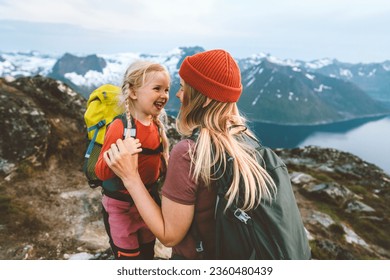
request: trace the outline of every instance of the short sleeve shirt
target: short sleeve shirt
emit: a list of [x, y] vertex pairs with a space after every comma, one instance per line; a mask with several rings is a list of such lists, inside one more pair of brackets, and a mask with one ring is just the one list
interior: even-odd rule
[[[172, 150], [170, 155], [169, 164], [164, 185], [162, 189], [162, 195], [171, 200], [177, 203], [195, 206], [194, 219], [195, 219], [198, 233], [203, 242], [206, 253], [206, 258], [212, 259], [215, 246], [215, 226], [214, 215], [216, 198], [216, 194], [215, 190], [209, 189], [202, 183], [196, 184], [192, 178], [190, 171], [191, 161], [189, 153], [190, 147], [194, 147], [195, 143], [191, 140], [185, 139], [176, 144]], [[173, 247], [173, 254], [179, 255], [188, 259], [198, 259], [199, 257], [195, 249], [195, 239], [190, 229], [189, 231], [180, 243]]]

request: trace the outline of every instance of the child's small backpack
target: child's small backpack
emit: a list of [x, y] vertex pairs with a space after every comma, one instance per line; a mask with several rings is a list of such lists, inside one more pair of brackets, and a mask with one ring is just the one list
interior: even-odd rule
[[[242, 135], [244, 141], [256, 148], [262, 158], [258, 157], [258, 162], [263, 166], [274, 181], [277, 188], [276, 198], [271, 201], [262, 200], [258, 207], [250, 211], [245, 212], [238, 208], [234, 203], [225, 211], [227, 203], [225, 196], [231, 184], [233, 176], [233, 158], [228, 158], [225, 174], [220, 170], [216, 172], [216, 177], [221, 179], [216, 181], [217, 199], [215, 212], [216, 230], [216, 244], [215, 259], [272, 259], [276, 260], [285, 259], [301, 259], [308, 260], [311, 256], [311, 251], [306, 233], [290, 182], [290, 178], [285, 163], [270, 149], [263, 146], [254, 139], [246, 135]], [[203, 253], [203, 246], [198, 234], [196, 227], [193, 222], [192, 233], [195, 237], [197, 246], [197, 252]]]
[[87, 127], [88, 138], [83, 170], [88, 180], [89, 185], [92, 189], [102, 185], [102, 181], [98, 179], [95, 173], [95, 165], [99, 156], [105, 136], [107, 125], [111, 123], [113, 119], [124, 112], [124, 109], [119, 107], [118, 104], [119, 98], [121, 91], [119, 87], [109, 84], [105, 84], [94, 90], [90, 95], [87, 104], [87, 109], [84, 115], [84, 119]]

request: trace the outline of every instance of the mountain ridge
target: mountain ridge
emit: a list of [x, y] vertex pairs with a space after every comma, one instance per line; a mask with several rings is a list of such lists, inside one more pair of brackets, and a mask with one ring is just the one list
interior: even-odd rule
[[[328, 123], [367, 116], [380, 115], [386, 115], [390, 113], [390, 92], [390, 62], [386, 61], [382, 64], [363, 64], [372, 72], [365, 71], [365, 79], [360, 76], [360, 80], [352, 79], [356, 76], [341, 75], [349, 72], [354, 73], [359, 70], [346, 70], [345, 67], [363, 67], [362, 64], [347, 64], [329, 59], [308, 62], [278, 59], [268, 55], [261, 54], [237, 60], [242, 72], [242, 77], [244, 92], [238, 104], [242, 112], [253, 120], [276, 123], [291, 124], [309, 124]], [[180, 102], [173, 97], [179, 87], [178, 68], [185, 57], [204, 50], [200, 45], [193, 47], [180, 47], [161, 54], [122, 53], [110, 55], [95, 55], [77, 56], [67, 53], [60, 57], [39, 54], [35, 52], [25, 53], [0, 53], [0, 76], [17, 78], [23, 76], [31, 76], [40, 75], [50, 77], [65, 82], [86, 99], [93, 89], [105, 83], [120, 84], [123, 74], [130, 63], [137, 59], [153, 60], [166, 66], [172, 77], [171, 91], [171, 97], [166, 107], [169, 110], [179, 110]], [[381, 71], [374, 71], [375, 67], [381, 67]], [[254, 69], [258, 69], [258, 73], [253, 73]], [[259, 72], [262, 66], [264, 72]], [[269, 79], [264, 79], [266, 73]], [[381, 73], [379, 77], [374, 74]], [[337, 76], [333, 73], [341, 73]]]

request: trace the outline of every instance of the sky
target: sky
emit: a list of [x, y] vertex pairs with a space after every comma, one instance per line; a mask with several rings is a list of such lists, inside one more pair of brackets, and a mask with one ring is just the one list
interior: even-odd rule
[[325, 58], [337, 59], [343, 62], [359, 63], [382, 62], [390, 59], [390, 1], [386, 0], [192, 0], [65, 0], [58, 1], [47, 0], [0, 0], [0, 51], [36, 51], [49, 54], [61, 54], [68, 52], [75, 54], [107, 54], [128, 52], [145, 53], [166, 53], [178, 47], [200, 46], [207, 50], [221, 48], [230, 52], [234, 57], [243, 58], [256, 54], [263, 53], [282, 59], [291, 59], [308, 61]]

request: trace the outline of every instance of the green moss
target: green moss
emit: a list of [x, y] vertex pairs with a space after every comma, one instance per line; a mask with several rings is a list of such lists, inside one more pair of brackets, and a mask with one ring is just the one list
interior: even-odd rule
[[324, 202], [316, 201], [316, 206], [317, 210], [321, 212], [329, 215], [336, 223], [341, 221], [338, 209], [334, 206]]
[[327, 250], [322, 249], [324, 248], [319, 247], [316, 240], [311, 240], [313, 241], [309, 241], [309, 244], [311, 249], [312, 259], [321, 260], [334, 260], [336, 259], [334, 255], [330, 254], [332, 253]]
[[351, 222], [356, 233], [360, 236], [365, 240], [373, 243], [381, 247], [386, 248], [390, 248], [390, 235], [388, 234], [390, 231], [390, 227], [387, 222], [381, 223], [382, 227], [380, 227], [373, 222], [373, 221], [356, 217]]
[[324, 173], [312, 173], [314, 174], [309, 174], [312, 176], [318, 180], [318, 181], [323, 182], [330, 182], [334, 180], [326, 174]]
[[349, 185], [348, 188], [353, 192], [359, 195], [364, 195], [364, 196], [370, 193], [369, 192], [365, 187], [364, 187], [360, 185]]

